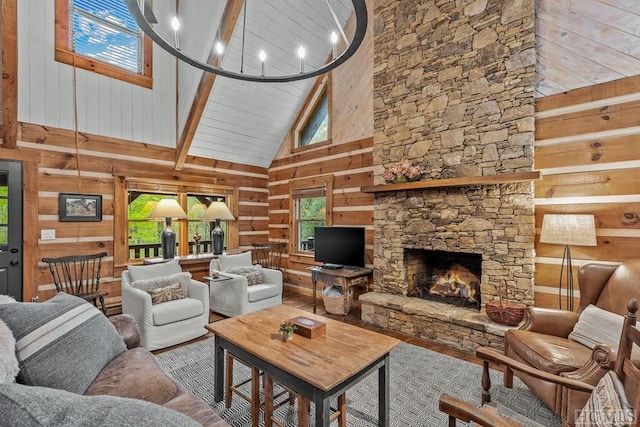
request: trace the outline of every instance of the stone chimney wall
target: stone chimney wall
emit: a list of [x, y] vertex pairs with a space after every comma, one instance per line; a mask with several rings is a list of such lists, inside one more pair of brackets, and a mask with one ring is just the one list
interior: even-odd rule
[[[445, 178], [487, 176], [533, 170], [534, 120], [535, 23], [534, 0], [390, 0], [376, 2], [375, 12], [374, 105], [375, 132], [374, 141], [375, 184], [383, 184], [382, 172], [386, 166], [406, 158], [426, 169], [424, 180], [436, 180]], [[533, 304], [534, 242], [535, 232], [532, 182], [512, 184], [478, 185], [376, 193], [375, 209], [374, 290], [406, 296], [407, 284], [404, 249], [413, 248], [478, 253], [483, 256], [482, 293], [485, 302], [498, 297], [498, 287], [507, 285], [511, 299]]]

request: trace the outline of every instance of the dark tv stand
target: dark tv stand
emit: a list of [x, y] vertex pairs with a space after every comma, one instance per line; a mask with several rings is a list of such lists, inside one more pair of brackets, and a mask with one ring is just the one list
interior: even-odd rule
[[322, 266], [323, 269], [335, 270], [342, 269], [344, 266], [340, 264], [324, 263]]

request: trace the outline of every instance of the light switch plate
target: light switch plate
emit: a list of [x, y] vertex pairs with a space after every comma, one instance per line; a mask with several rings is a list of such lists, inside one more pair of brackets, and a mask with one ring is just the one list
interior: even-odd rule
[[56, 238], [55, 233], [55, 229], [44, 229], [42, 230], [41, 231], [41, 240], [53, 240]]

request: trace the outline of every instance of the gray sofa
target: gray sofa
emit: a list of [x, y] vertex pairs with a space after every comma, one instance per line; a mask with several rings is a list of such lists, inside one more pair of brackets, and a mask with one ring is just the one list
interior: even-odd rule
[[[61, 293], [41, 304], [21, 303], [0, 304], [0, 327], [7, 325], [15, 337], [15, 351], [20, 370], [15, 382], [0, 379], [0, 425], [92, 425], [181, 426], [200, 425], [219, 427], [229, 425], [201, 399], [186, 390], [164, 373], [152, 354], [140, 345], [140, 336], [136, 321], [129, 315], [118, 315], [108, 319], [90, 304], [79, 298]], [[0, 342], [0, 351], [7, 350], [7, 343]]]

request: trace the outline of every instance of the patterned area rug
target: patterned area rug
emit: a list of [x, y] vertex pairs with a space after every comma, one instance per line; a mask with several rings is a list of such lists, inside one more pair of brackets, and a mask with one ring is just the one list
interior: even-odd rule
[[[402, 343], [391, 351], [391, 386], [391, 426], [410, 427], [442, 426], [447, 424], [447, 417], [438, 410], [438, 398], [444, 392], [479, 406], [481, 391], [480, 380], [482, 367], [406, 343]], [[226, 409], [224, 403], [214, 403], [213, 338], [157, 355], [157, 360], [169, 374], [189, 390], [210, 404], [232, 426], [251, 426], [250, 404], [234, 394], [231, 408]], [[520, 421], [521, 415], [530, 419], [529, 426], [560, 426], [560, 419], [540, 401], [515, 377], [513, 390], [502, 387], [502, 374], [492, 370], [492, 401], [498, 403], [498, 412], [504, 411]], [[377, 373], [373, 373], [347, 391], [347, 426], [362, 427], [376, 426], [377, 417]], [[284, 404], [276, 412], [276, 416], [288, 426], [297, 426], [297, 405]], [[250, 377], [249, 369], [236, 362], [234, 366], [234, 382]], [[309, 422], [313, 423], [313, 410]]]

